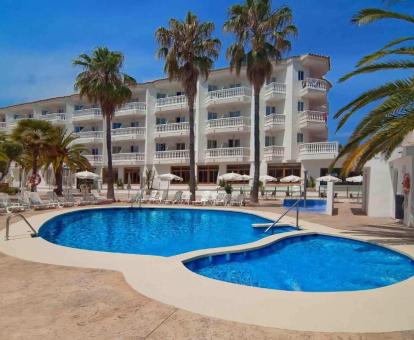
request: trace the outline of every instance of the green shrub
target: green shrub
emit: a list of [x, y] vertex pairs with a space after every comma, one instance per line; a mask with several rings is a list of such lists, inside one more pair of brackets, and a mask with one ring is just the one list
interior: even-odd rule
[[9, 187], [1, 186], [0, 188], [0, 192], [9, 194], [10, 195], [14, 195], [18, 193], [19, 192], [19, 188], [13, 187]]
[[231, 194], [233, 190], [232, 185], [228, 183], [227, 182], [224, 186], [224, 189], [227, 194]]

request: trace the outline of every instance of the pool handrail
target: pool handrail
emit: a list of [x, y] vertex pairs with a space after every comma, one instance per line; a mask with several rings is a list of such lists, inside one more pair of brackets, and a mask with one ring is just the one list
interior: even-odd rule
[[264, 232], [265, 233], [267, 233], [271, 228], [275, 227], [280, 220], [290, 211], [295, 207], [296, 207], [296, 227], [299, 228], [299, 204], [301, 200], [300, 198], [298, 199], [297, 199], [295, 203], [289, 207], [288, 208], [277, 220], [273, 222], [273, 224], [268, 227]]
[[15, 213], [8, 216], [6, 222], [6, 226], [5, 239], [6, 241], [9, 240], [9, 236], [10, 222], [11, 218], [16, 217], [20, 217], [30, 228], [33, 232], [32, 234], [31, 232], [31, 237], [37, 237], [38, 235], [38, 233], [37, 232], [26, 218], [25, 216], [20, 213]]

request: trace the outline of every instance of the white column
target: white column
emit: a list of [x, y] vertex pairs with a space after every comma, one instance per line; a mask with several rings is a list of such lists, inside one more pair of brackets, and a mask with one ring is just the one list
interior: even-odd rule
[[326, 214], [330, 215], [331, 216], [333, 215], [334, 203], [334, 183], [332, 182], [328, 182], [327, 185], [327, 190], [326, 209]]

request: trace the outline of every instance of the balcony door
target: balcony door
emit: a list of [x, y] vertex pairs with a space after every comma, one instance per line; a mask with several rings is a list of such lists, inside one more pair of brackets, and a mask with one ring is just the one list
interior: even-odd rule
[[140, 182], [140, 169], [138, 168], [125, 168], [124, 171], [124, 182], [127, 183], [128, 183], [128, 176], [130, 176], [131, 180], [131, 184], [139, 184]]

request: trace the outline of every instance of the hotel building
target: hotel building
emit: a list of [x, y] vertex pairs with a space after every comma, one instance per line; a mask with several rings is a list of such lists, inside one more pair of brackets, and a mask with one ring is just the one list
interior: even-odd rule
[[[260, 144], [261, 174], [268, 174], [278, 178], [291, 174], [301, 175], [306, 169], [313, 178], [322, 175], [338, 152], [338, 142], [328, 142], [327, 118], [329, 110], [327, 96], [331, 84], [323, 78], [330, 68], [329, 57], [307, 54], [286, 59], [275, 65], [271, 79], [264, 85], [260, 94]], [[188, 139], [189, 131], [187, 99], [179, 83], [161, 79], [140, 84], [133, 88], [131, 101], [116, 111], [112, 123], [113, 162], [115, 177], [126, 182], [129, 176], [133, 184], [139, 183], [145, 169], [153, 169], [160, 174], [170, 172], [182, 177], [187, 181], [189, 177], [189, 162]], [[244, 71], [238, 77], [227, 68], [212, 71], [208, 80], [200, 79], [195, 104], [195, 133], [196, 173], [198, 185], [216, 184], [218, 175], [228, 172], [236, 172], [244, 174], [253, 174], [254, 139], [253, 132], [254, 102], [251, 88]], [[100, 108], [76, 94], [5, 107], [0, 109], [0, 130], [10, 132], [20, 119], [29, 118], [46, 120], [56, 125], [61, 125], [78, 135], [77, 142], [85, 145], [89, 150], [86, 155], [96, 172], [105, 180], [107, 159], [105, 137], [105, 125]]]

